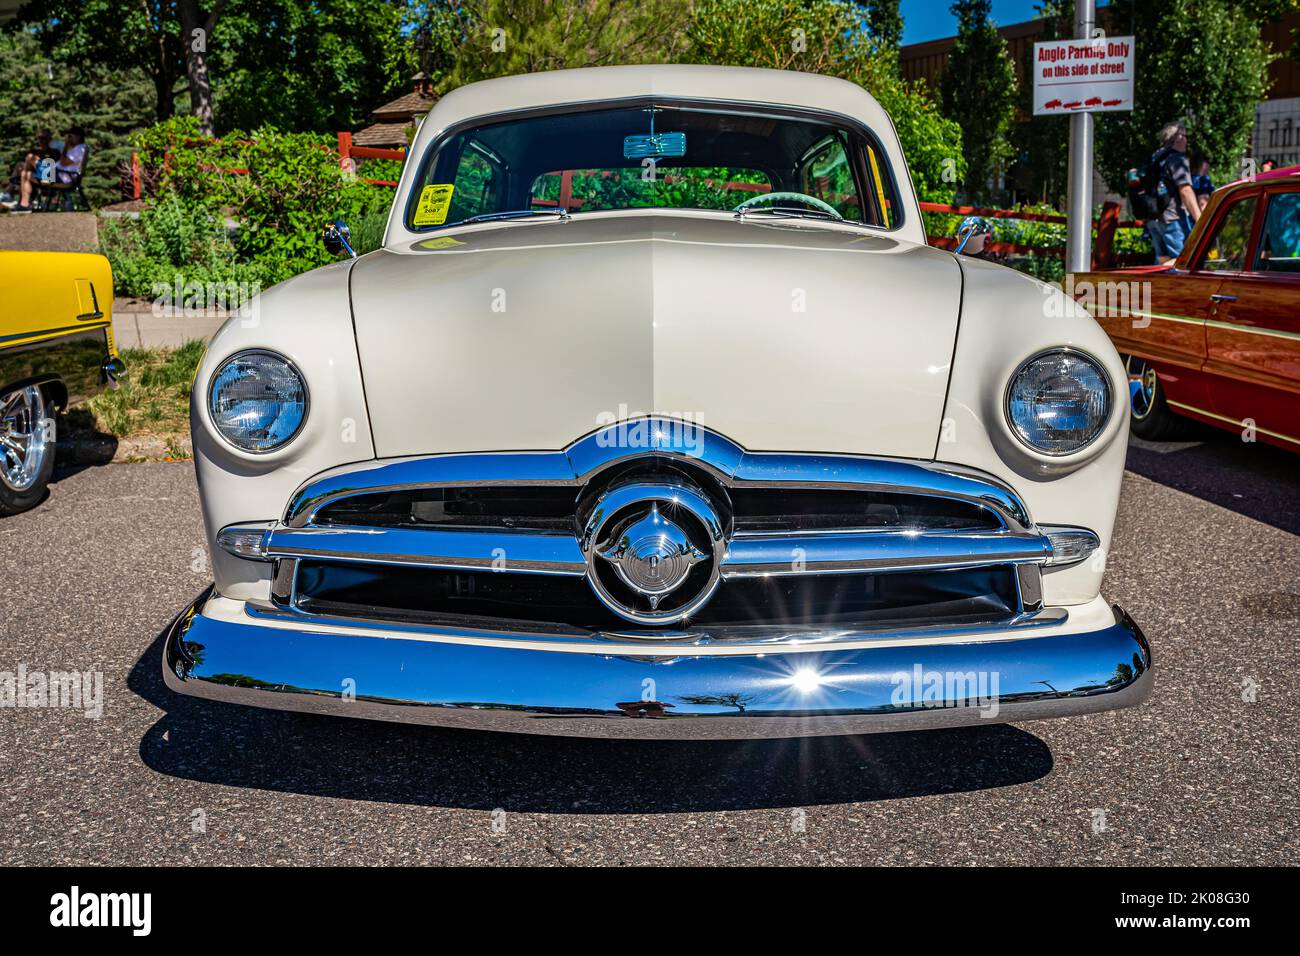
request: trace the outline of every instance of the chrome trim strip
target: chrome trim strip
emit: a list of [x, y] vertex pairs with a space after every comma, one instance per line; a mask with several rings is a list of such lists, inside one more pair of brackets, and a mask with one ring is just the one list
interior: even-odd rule
[[0, 343], [28, 339], [33, 339], [45, 336], [53, 336], [63, 333], [94, 331], [96, 326], [88, 325], [78, 325], [23, 332], [19, 333], [0, 336]]
[[876, 572], [958, 568], [995, 564], [1041, 563], [1050, 560], [1052, 549], [1047, 539], [1039, 534], [981, 533], [915, 533], [902, 531], [856, 533], [734, 538], [722, 563], [723, 579], [779, 575]]
[[1240, 324], [1211, 319], [1204, 319], [1205, 326], [1223, 330], [1279, 338], [1296, 341], [1300, 341], [1300, 334], [1283, 330], [1251, 326], [1245, 326]]
[[[1210, 418], [1240, 427], [1244, 427], [1244, 422], [1230, 417], [1207, 411], [1191, 405], [1166, 399], [1169, 405]], [[1256, 425], [1255, 430], [1268, 436], [1300, 445], [1300, 438], [1293, 437], [1282, 433], [1263, 428]]]
[[587, 568], [585, 557], [574, 535], [499, 531], [448, 530], [415, 528], [351, 527], [342, 526], [294, 528], [280, 526], [271, 531], [262, 547], [267, 558], [313, 558], [337, 561], [395, 565], [410, 565], [453, 570], [479, 570], [583, 576]]
[[[1137, 310], [1097, 309], [1093, 314], [1099, 317], [1116, 318], [1148, 318], [1202, 326], [1229, 331], [1300, 341], [1300, 334], [1284, 330], [1244, 325], [1221, 320]], [[1212, 300], [1227, 302], [1237, 301], [1237, 297], [1227, 297], [1211, 296]]]
[[1144, 318], [1157, 319], [1186, 324], [1203, 325], [1206, 319], [1176, 314], [1170, 314], [1138, 309], [1120, 309], [1096, 306], [1088, 307], [1095, 317], [1102, 318]]
[[[1001, 640], [845, 649], [808, 647], [782, 653], [641, 655], [582, 653], [422, 640], [390, 640], [388, 636], [278, 628], [203, 616], [207, 592], [176, 619], [165, 639], [162, 657], [163, 680], [173, 692], [235, 704], [442, 726], [568, 736], [661, 739], [756, 739], [897, 731], [1077, 715], [1135, 705], [1148, 696], [1154, 683], [1150, 649], [1138, 626], [1117, 607], [1111, 624], [1092, 632]], [[936, 700], [927, 698], [930, 674], [960, 675], [961, 682], [947, 681]]]
[[321, 508], [346, 498], [379, 491], [415, 490], [432, 487], [470, 487], [486, 485], [585, 485], [601, 472], [635, 457], [660, 457], [698, 466], [728, 487], [763, 487], [842, 488], [935, 496], [961, 500], [987, 509], [1011, 532], [1033, 531], [1027, 507], [1012, 489], [994, 476], [958, 465], [876, 457], [797, 453], [750, 452], [719, 434], [692, 422], [652, 417], [613, 424], [591, 433], [560, 452], [500, 452], [438, 455], [347, 465], [312, 478], [293, 492], [284, 516], [285, 525], [300, 528], [312, 523]]
[[860, 641], [917, 643], [955, 638], [988, 639], [996, 635], [1009, 640], [1023, 631], [1055, 627], [1069, 620], [1066, 608], [1041, 608], [1023, 612], [1006, 620], [990, 623], [920, 623], [900, 624], [896, 621], [830, 627], [823, 624], [769, 624], [671, 627], [642, 630], [603, 629], [597, 630], [539, 624], [534, 629], [513, 621], [502, 621], [500, 627], [489, 627], [482, 623], [472, 626], [450, 618], [444, 623], [321, 614], [300, 610], [296, 605], [283, 607], [271, 603], [249, 601], [245, 607], [246, 614], [256, 621], [292, 624], [315, 633], [324, 628], [376, 630], [388, 637], [420, 640], [440, 637], [464, 641], [491, 641], [515, 644], [523, 648], [560, 644], [577, 648], [598, 646], [602, 652], [636, 645], [636, 654], [680, 653], [683, 647], [725, 646], [769, 651], [781, 648]]

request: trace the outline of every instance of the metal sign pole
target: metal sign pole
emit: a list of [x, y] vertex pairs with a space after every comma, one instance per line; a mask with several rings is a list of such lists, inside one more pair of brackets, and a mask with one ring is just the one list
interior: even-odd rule
[[[1065, 269], [1067, 273], [1085, 272], [1091, 268], [1092, 208], [1092, 190], [1094, 139], [1093, 117], [1090, 111], [1082, 111], [1071, 114], [1068, 168], [1067, 232]], [[1075, 0], [1075, 39], [1090, 39], [1095, 27], [1095, 0]]]

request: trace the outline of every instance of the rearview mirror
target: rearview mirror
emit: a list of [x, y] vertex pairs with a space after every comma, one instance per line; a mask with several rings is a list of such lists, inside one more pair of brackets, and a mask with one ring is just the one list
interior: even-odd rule
[[345, 250], [351, 258], [356, 258], [356, 254], [351, 244], [349, 228], [340, 220], [334, 220], [324, 226], [322, 233], [322, 241], [327, 251], [336, 256], [341, 255]]
[[967, 216], [961, 221], [956, 234], [957, 243], [956, 253], [975, 257], [983, 252], [986, 242], [993, 230], [992, 223], [985, 219], [977, 216]]
[[624, 138], [623, 150], [624, 158], [630, 160], [650, 158], [683, 157], [686, 152], [686, 134], [682, 132], [665, 132], [661, 133], [638, 134], [629, 135]]

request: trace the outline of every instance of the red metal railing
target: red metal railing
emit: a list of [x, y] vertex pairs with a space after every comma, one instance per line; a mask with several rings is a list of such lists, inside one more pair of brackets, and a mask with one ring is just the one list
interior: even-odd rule
[[[352, 145], [352, 133], [341, 131], [338, 135], [338, 148], [340, 168], [356, 172], [355, 158], [389, 159], [405, 163], [408, 152], [404, 149], [387, 149]], [[395, 187], [399, 184], [395, 181], [360, 178], [360, 181], [371, 184]]]
[[[1141, 221], [1120, 219], [1120, 204], [1113, 202], [1103, 203], [1101, 216], [1092, 222], [1097, 235], [1092, 254], [1092, 269], [1105, 269], [1131, 265], [1150, 264], [1151, 254], [1141, 253], [1116, 253], [1114, 246], [1116, 230], [1120, 228], [1140, 228], [1145, 224]], [[921, 211], [967, 216], [974, 215], [992, 219], [1010, 219], [1066, 225], [1067, 216], [1014, 210], [950, 205], [921, 201]], [[1064, 246], [1041, 246], [1002, 242], [985, 243], [985, 249], [996, 254], [1033, 255], [1064, 258]], [[951, 249], [956, 247], [958, 241], [953, 236], [927, 235], [928, 242], [938, 247]]]

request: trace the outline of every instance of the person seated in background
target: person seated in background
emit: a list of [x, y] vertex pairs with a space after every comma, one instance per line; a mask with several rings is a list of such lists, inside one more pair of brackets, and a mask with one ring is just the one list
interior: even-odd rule
[[52, 134], [49, 129], [40, 129], [37, 134], [35, 145], [29, 149], [23, 159], [18, 162], [11, 172], [7, 207], [16, 212], [30, 212], [34, 187], [38, 181], [38, 168], [41, 161], [57, 159], [59, 152], [51, 144]]
[[69, 131], [63, 152], [55, 166], [55, 172], [58, 182], [68, 184], [75, 182], [81, 173], [86, 150], [84, 130], [78, 126], [73, 126]]
[[1209, 199], [1215, 188], [1211, 178], [1211, 158], [1204, 154], [1199, 154], [1193, 158], [1191, 166], [1192, 176], [1192, 188], [1202, 212], [1208, 203]]

